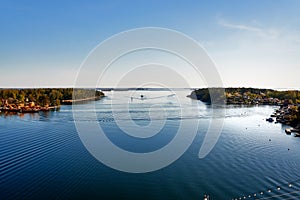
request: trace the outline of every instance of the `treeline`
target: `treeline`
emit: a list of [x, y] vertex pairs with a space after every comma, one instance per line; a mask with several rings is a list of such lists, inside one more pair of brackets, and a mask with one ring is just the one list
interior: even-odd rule
[[[254, 102], [260, 101], [263, 102], [262, 100], [271, 99], [269, 98], [277, 99], [280, 101], [288, 101], [290, 105], [291, 104], [300, 104], [300, 91], [294, 90], [284, 91], [280, 91], [269, 89], [246, 88], [225, 88], [225, 92], [224, 94], [224, 89], [218, 88], [204, 88], [202, 89], [194, 90], [189, 97], [200, 100], [207, 103], [211, 103], [210, 93], [211, 94], [215, 95], [219, 95], [219, 99], [224, 99], [224, 101], [226, 96], [227, 103], [231, 103], [227, 100], [233, 98], [240, 100], [240, 102], [246, 101], [249, 102], [255, 100]], [[218, 97], [213, 96], [216, 100]]]
[[281, 91], [269, 89], [248, 88], [226, 88], [225, 90], [227, 94], [229, 93], [233, 94], [237, 93], [241, 95], [245, 95], [243, 94], [249, 95], [253, 98], [257, 97], [264, 98], [276, 98], [280, 100], [289, 100], [291, 104], [296, 104], [300, 103], [300, 91], [294, 90]]
[[[61, 104], [62, 100], [67, 100], [72, 99], [74, 90], [72, 89], [74, 88], [40, 88], [38, 89], [0, 89], [0, 100], [1, 100], [0, 104], [2, 107], [4, 103], [15, 104], [17, 104], [29, 102], [34, 102], [39, 105], [42, 106], [58, 106]], [[92, 90], [94, 89], [75, 89], [76, 95], [77, 96], [79, 95], [83, 97], [90, 97], [94, 95], [97, 96], [104, 96], [103, 92]]]
[[223, 98], [223, 104], [225, 100], [225, 98], [224, 89], [220, 88], [213, 88], [207, 89], [209, 88], [204, 88], [202, 89], [195, 90], [187, 97], [193, 98], [191, 99], [196, 99], [206, 103], [211, 104], [212, 98], [211, 100], [211, 95], [215, 94], [214, 95], [215, 99], [220, 99], [222, 101]]
[[282, 107], [285, 111], [285, 113], [281, 115], [283, 119], [291, 124], [296, 125], [300, 124], [300, 91], [294, 90], [284, 91], [280, 91], [269, 89], [245, 88], [204, 88], [202, 89], [194, 90], [189, 96], [190, 98], [199, 100], [206, 103], [211, 104], [213, 99], [216, 104], [220, 103], [224, 103], [234, 105], [277, 105]]

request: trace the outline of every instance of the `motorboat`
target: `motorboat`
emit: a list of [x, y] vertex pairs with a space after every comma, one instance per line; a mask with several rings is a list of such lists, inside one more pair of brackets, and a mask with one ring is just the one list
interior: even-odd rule
[[287, 135], [291, 135], [292, 132], [291, 129], [285, 129], [285, 131]]
[[266, 121], [271, 122], [275, 121], [274, 120], [274, 119], [270, 117], [271, 118], [267, 118]]

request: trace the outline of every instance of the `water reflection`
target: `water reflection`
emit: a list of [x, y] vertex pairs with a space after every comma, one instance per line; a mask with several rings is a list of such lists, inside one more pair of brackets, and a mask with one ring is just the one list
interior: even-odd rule
[[7, 112], [0, 112], [0, 117], [9, 119], [13, 119], [30, 120], [40, 120], [41, 118], [45, 119], [49, 119], [52, 115], [53, 112], [57, 112], [55, 111], [42, 112], [36, 113], [27, 113], [11, 112], [5, 111]]
[[[159, 199], [200, 199], [205, 194], [209, 194], [212, 199], [227, 199], [238, 198], [250, 195], [252, 199], [256, 193], [256, 198], [285, 199], [296, 197], [295, 192], [300, 190], [299, 170], [300, 166], [300, 139], [284, 133], [285, 125], [266, 122], [266, 117], [273, 113], [276, 107], [268, 106], [247, 107], [249, 106], [227, 106], [224, 128], [219, 141], [211, 153], [204, 159], [200, 160], [197, 156], [212, 114], [212, 108], [186, 97], [189, 91], [181, 95], [183, 113], [179, 116], [179, 108], [168, 98], [158, 100], [152, 99], [136, 100], [130, 101], [130, 96], [125, 92], [115, 92], [114, 98], [110, 95], [94, 104], [78, 105], [83, 119], [90, 120], [87, 113], [95, 108], [100, 125], [107, 131], [110, 139], [122, 148], [134, 151], [145, 152], [152, 151], [160, 148], [171, 140], [182, 119], [194, 123], [200, 120], [199, 131], [195, 141], [184, 155], [173, 164], [162, 170], [147, 174], [128, 174], [115, 171], [99, 163], [86, 151], [79, 138], [73, 121], [72, 106], [62, 106], [60, 112], [46, 112], [18, 114], [0, 112], [0, 195], [2, 199], [142, 199], [146, 200]], [[140, 120], [139, 123], [148, 124], [147, 120], [142, 121], [141, 116], [146, 116], [149, 109], [149, 103], [157, 103], [164, 104], [164, 109], [156, 109], [152, 119], [159, 120], [166, 109], [169, 116], [166, 126], [166, 134], [148, 141], [133, 141], [130, 137], [125, 137], [114, 121], [113, 114], [111, 109], [113, 106], [121, 120], [125, 120], [124, 109], [129, 102], [132, 111], [130, 114], [131, 118]], [[162, 96], [162, 94], [142, 92], [148, 97]], [[186, 128], [186, 133], [189, 134], [190, 130]], [[264, 195], [259, 195], [262, 190]]]

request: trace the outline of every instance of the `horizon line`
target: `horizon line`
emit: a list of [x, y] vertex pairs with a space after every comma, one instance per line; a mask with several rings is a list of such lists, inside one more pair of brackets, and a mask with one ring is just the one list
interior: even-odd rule
[[239, 87], [234, 86], [214, 87], [202, 87], [204, 86], [198, 87], [189, 87], [191, 88], [181, 87], [166, 88], [160, 87], [95, 87], [84, 87], [64, 86], [45, 86], [37, 87], [33, 86], [35, 87], [0, 87], [0, 90], [7, 89], [60, 89], [77, 88], [90, 89], [109, 90], [132, 90], [137, 89], [135, 90], [142, 89], [158, 89], [162, 90], [173, 89], [179, 89], [194, 90], [198, 89], [215, 88], [244, 88], [263, 89], [267, 89], [280, 91], [284, 91], [295, 90], [300, 91], [300, 88], [289, 88], [285, 87], [281, 88], [276, 87], [272, 88], [268, 87], [262, 87], [242, 86], [237, 86]]

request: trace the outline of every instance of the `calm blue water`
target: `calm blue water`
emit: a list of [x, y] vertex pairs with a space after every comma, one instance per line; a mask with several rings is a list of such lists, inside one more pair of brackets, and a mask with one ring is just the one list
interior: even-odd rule
[[[251, 107], [239, 107], [227, 106], [224, 126], [220, 139], [209, 155], [203, 159], [198, 158], [199, 150], [204, 138], [212, 113], [212, 108], [201, 103], [185, 97], [191, 91], [182, 91], [176, 96], [168, 96], [170, 92], [148, 91], [139, 91], [138, 93], [122, 92], [106, 93], [107, 97], [95, 103], [96, 111], [99, 123], [111, 141], [120, 147], [129, 151], [138, 152], [147, 152], [159, 149], [167, 144], [173, 139], [180, 124], [184, 119], [186, 123], [194, 124], [199, 121], [200, 125], [197, 135], [193, 143], [182, 157], [167, 167], [157, 171], [143, 174], [130, 174], [114, 170], [97, 161], [83, 146], [76, 131], [72, 113], [72, 106], [62, 106], [60, 112], [55, 112], [35, 114], [15, 115], [0, 114], [0, 199], [202, 199], [203, 194], [210, 194], [211, 199], [232, 199], [246, 196], [248, 199], [295, 199], [300, 198], [300, 177], [299, 173], [300, 165], [300, 138], [285, 135], [283, 125], [265, 122], [265, 118], [273, 112], [274, 108], [269, 106]], [[116, 125], [115, 118], [125, 121], [129, 119], [126, 113], [129, 108], [132, 121], [140, 126], [147, 126], [151, 122], [166, 120], [164, 126], [158, 134], [148, 139], [134, 138], [123, 133], [121, 129]], [[93, 103], [82, 105], [78, 105], [82, 114], [82, 120], [92, 120], [87, 113], [92, 112]], [[143, 101], [139, 99], [140, 92], [146, 97]], [[222, 113], [224, 108], [218, 108], [217, 112]], [[176, 97], [181, 101], [181, 105], [177, 104]], [[292, 187], [287, 186], [292, 181]], [[253, 198], [254, 192], [258, 195]], [[258, 194], [263, 190], [263, 195]], [[112, 113], [112, 105], [115, 114]], [[278, 191], [277, 186], [282, 187]], [[130, 96], [134, 97], [131, 102]], [[266, 191], [270, 188], [271, 192]]]

